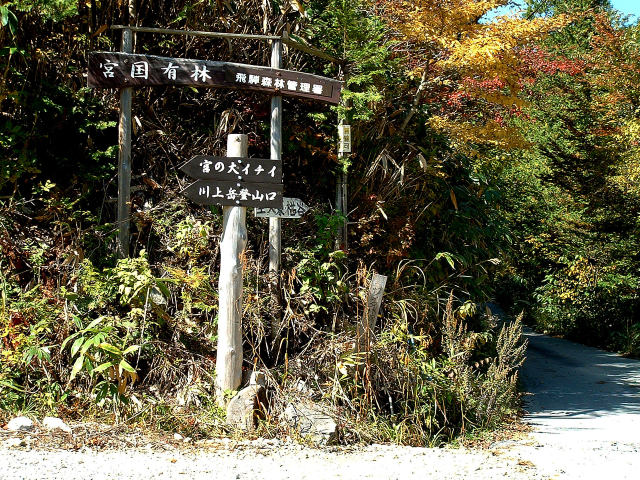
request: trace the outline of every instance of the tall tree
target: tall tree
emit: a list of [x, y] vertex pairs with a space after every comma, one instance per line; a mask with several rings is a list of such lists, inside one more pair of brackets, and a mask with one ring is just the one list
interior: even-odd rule
[[396, 31], [400, 51], [407, 54], [410, 74], [419, 79], [411, 106], [401, 127], [406, 128], [419, 109], [428, 110], [423, 104], [424, 99], [443, 95], [447, 100], [441, 108], [425, 112], [428, 122], [435, 130], [447, 133], [456, 146], [461, 147], [469, 143], [495, 145], [506, 147], [519, 145], [519, 135], [507, 125], [504, 119], [523, 105], [518, 95], [521, 89], [519, 66], [522, 60], [518, 53], [523, 46], [538, 42], [551, 31], [566, 22], [565, 17], [525, 19], [505, 16], [483, 21], [487, 14], [497, 7], [507, 5], [509, 0], [421, 0], [416, 2], [407, 0], [391, 0], [379, 8], [382, 14]]

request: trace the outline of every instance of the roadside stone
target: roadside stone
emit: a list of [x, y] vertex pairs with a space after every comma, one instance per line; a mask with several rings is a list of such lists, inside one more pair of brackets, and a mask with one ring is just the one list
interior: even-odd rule
[[167, 300], [160, 290], [157, 286], [154, 286], [149, 292], [149, 298], [153, 304], [157, 305], [158, 306], [166, 306], [167, 304]]
[[297, 391], [304, 395], [308, 396], [312, 396], [313, 392], [309, 387], [306, 382], [300, 379], [301, 380], [298, 380], [295, 387]]
[[241, 390], [232, 398], [227, 407], [227, 423], [230, 425], [245, 431], [250, 431], [256, 429], [258, 419], [265, 418], [266, 399], [265, 388], [261, 385], [255, 384], [247, 387]]
[[35, 426], [32, 420], [26, 417], [22, 416], [20, 417], [16, 417], [9, 421], [7, 425], [7, 430], [12, 431], [31, 432], [35, 430]]
[[266, 387], [266, 378], [265, 373], [259, 370], [254, 370], [251, 374], [249, 381], [249, 385], [259, 385], [265, 387]]
[[42, 423], [45, 428], [51, 431], [54, 431], [58, 430], [62, 431], [66, 433], [71, 433], [72, 429], [65, 423], [60, 418], [54, 417], [45, 417]]
[[4, 442], [3, 443], [3, 447], [9, 449], [20, 447], [24, 447], [28, 445], [25, 439], [17, 438], [10, 438]]
[[489, 450], [500, 449], [510, 448], [517, 445], [518, 443], [517, 441], [513, 440], [504, 440], [502, 441], [498, 441], [493, 443], [489, 446]]
[[324, 412], [317, 406], [309, 406], [298, 404], [289, 404], [284, 413], [284, 417], [291, 427], [297, 430], [301, 436], [308, 437], [317, 445], [322, 446], [327, 445], [333, 442], [337, 439], [337, 425], [333, 418]]

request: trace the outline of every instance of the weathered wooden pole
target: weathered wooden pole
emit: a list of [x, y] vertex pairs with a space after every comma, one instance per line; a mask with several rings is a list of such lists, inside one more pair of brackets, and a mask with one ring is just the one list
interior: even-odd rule
[[[342, 249], [346, 251], [348, 248], [348, 195], [347, 189], [348, 185], [348, 173], [345, 167], [344, 159], [349, 157], [351, 150], [351, 130], [349, 125], [344, 125], [347, 123], [345, 117], [348, 113], [347, 109], [352, 106], [350, 100], [340, 102], [345, 108], [345, 113], [338, 115], [339, 144], [338, 149], [338, 161], [340, 168], [336, 181], [336, 210], [344, 215], [344, 221], [337, 233], [335, 245], [335, 249]], [[347, 81], [347, 75], [345, 72], [344, 78], [345, 86]]]
[[[119, 138], [118, 188], [117, 219], [118, 232], [117, 249], [119, 258], [127, 258], [129, 254], [129, 238], [131, 167], [132, 117], [131, 119], [132, 101], [132, 88], [122, 88], [120, 92]], [[133, 53], [133, 37], [131, 29], [123, 29], [122, 36], [121, 51], [125, 53]]]
[[[273, 340], [277, 339], [281, 318], [280, 285], [281, 241], [281, 217], [269, 217], [269, 282], [272, 312], [271, 333]], [[270, 154], [270, 159], [282, 160], [282, 97], [278, 95], [272, 97], [271, 102]], [[272, 45], [271, 68], [282, 68], [282, 40], [273, 40]]]
[[[344, 166], [343, 160], [349, 156], [351, 148], [345, 149], [345, 143], [343, 140], [343, 133], [345, 128], [350, 126], [345, 126], [344, 119], [340, 119], [338, 127], [340, 132], [339, 146], [338, 151], [338, 161], [341, 169], [336, 180], [336, 210], [342, 214], [344, 218], [343, 223], [337, 233], [336, 242], [336, 249], [348, 250], [348, 233], [347, 229], [348, 221], [348, 196], [347, 192], [348, 180], [348, 174]], [[349, 143], [350, 145], [350, 136]]]
[[[218, 333], [218, 341], [216, 367], [216, 394], [218, 406], [226, 406], [225, 392], [238, 389], [241, 383], [243, 354], [242, 345], [242, 310], [243, 256], [247, 241], [246, 216], [246, 207], [232, 206], [224, 206], [223, 211], [223, 229], [220, 246], [220, 259]], [[247, 157], [248, 151], [248, 135], [232, 134], [228, 136], [227, 149], [227, 157]]]

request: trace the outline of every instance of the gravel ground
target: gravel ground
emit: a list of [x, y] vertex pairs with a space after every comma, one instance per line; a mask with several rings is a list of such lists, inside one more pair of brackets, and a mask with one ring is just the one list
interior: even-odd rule
[[0, 476], [4, 479], [126, 479], [149, 478], [158, 479], [189, 478], [228, 479], [328, 479], [485, 479], [506, 478], [518, 480], [547, 478], [538, 475], [530, 464], [491, 451], [409, 448], [381, 445], [343, 451], [336, 449], [324, 450], [312, 449], [292, 444], [270, 444], [263, 446], [255, 443], [251, 445], [224, 446], [215, 452], [209, 448], [197, 452], [183, 452], [170, 448], [165, 451], [110, 451], [94, 452], [87, 450], [80, 452], [0, 449]]
[[157, 439], [152, 442], [137, 437], [127, 443], [130, 447], [111, 449], [98, 442], [95, 449], [85, 446], [77, 450], [49, 447], [35, 434], [33, 438], [0, 432], [0, 479], [164, 479], [201, 477], [211, 479], [406, 479], [525, 480], [588, 479], [635, 480], [640, 479], [640, 363], [576, 344], [527, 332], [531, 347], [521, 376], [527, 393], [525, 422], [531, 425], [532, 431], [515, 439], [496, 442], [487, 448], [433, 449], [375, 445], [363, 448], [345, 447], [313, 449], [290, 442], [267, 440], [236, 442], [227, 439], [213, 440], [186, 446], [170, 439]]

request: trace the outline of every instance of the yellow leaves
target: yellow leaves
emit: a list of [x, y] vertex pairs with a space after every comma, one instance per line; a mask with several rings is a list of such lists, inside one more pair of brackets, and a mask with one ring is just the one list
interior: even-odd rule
[[525, 106], [520, 98], [522, 67], [521, 48], [539, 41], [551, 31], [568, 23], [569, 19], [565, 17], [527, 19], [503, 16], [486, 23], [478, 23], [484, 15], [497, 7], [508, 4], [508, 0], [388, 0], [382, 3], [382, 15], [395, 31], [396, 37], [403, 45], [402, 51], [407, 53], [409, 76], [413, 81], [418, 74], [421, 78], [416, 98], [452, 94], [444, 103], [442, 112], [428, 121], [434, 129], [448, 134], [457, 150], [473, 155], [473, 145], [490, 145], [502, 148], [519, 148], [527, 146], [519, 134], [504, 124], [509, 115]]
[[469, 122], [455, 122], [439, 116], [432, 116], [429, 120], [429, 124], [433, 129], [446, 134], [450, 137], [454, 147], [461, 151], [469, 152], [472, 148], [469, 144], [482, 145], [491, 145], [505, 149], [524, 148], [527, 144], [522, 137], [515, 129], [501, 125], [494, 121], [489, 121], [483, 124], [473, 124]]
[[458, 211], [458, 206], [457, 199], [455, 193], [453, 189], [450, 189], [450, 197], [456, 211]]
[[455, 45], [461, 33], [473, 30], [479, 20], [484, 14], [497, 7], [507, 4], [508, 0], [391, 0], [385, 3], [385, 15], [399, 34], [407, 40], [413, 42], [432, 42], [443, 48], [449, 48]]
[[520, 63], [516, 48], [539, 41], [551, 30], [556, 28], [563, 23], [566, 19], [538, 19], [528, 20], [519, 18], [501, 17], [488, 24], [475, 24], [472, 29], [467, 29], [466, 33], [454, 47], [449, 49], [447, 56], [437, 63], [444, 70], [454, 69], [464, 75], [478, 75], [484, 78], [500, 77], [514, 84], [518, 74], [517, 67]]
[[624, 140], [630, 142], [636, 142], [640, 140], [640, 119], [636, 118], [630, 118], [632, 119], [627, 119], [620, 130], [620, 140]]

